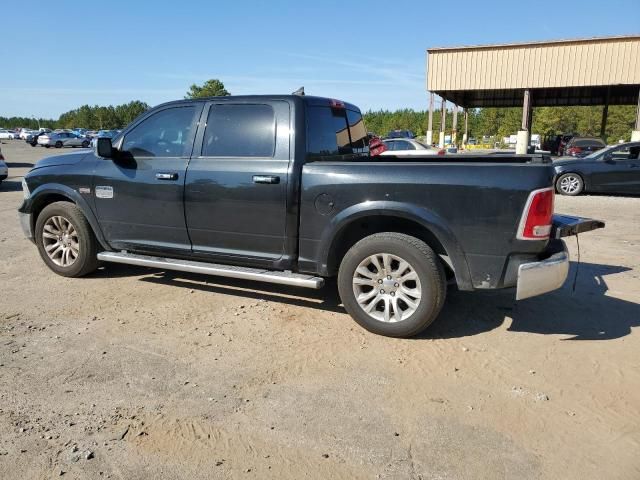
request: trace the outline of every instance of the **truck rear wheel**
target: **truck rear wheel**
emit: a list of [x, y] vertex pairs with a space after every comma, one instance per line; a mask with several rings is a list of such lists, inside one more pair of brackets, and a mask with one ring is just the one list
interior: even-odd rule
[[389, 232], [371, 235], [356, 243], [346, 254], [341, 263], [338, 276], [338, 287], [341, 298], [347, 312], [362, 326], [373, 333], [394, 337], [413, 337], [429, 326], [436, 318], [443, 306], [446, 294], [446, 282], [444, 270], [436, 254], [425, 242], [405, 234]]
[[35, 229], [36, 244], [41, 257], [50, 269], [60, 275], [68, 277], [78, 277], [83, 276], [94, 271], [98, 267], [97, 253], [98, 245], [94, 234], [87, 220], [81, 211], [75, 204], [68, 202], [55, 202], [45, 207], [37, 218]]

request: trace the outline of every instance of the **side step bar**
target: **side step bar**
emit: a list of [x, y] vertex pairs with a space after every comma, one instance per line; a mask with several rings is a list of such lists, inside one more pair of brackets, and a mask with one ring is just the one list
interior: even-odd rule
[[226, 265], [142, 255], [124, 252], [100, 252], [97, 256], [98, 260], [110, 262], [195, 273], [250, 280], [315, 289], [320, 289], [324, 284], [324, 278], [282, 271], [273, 271], [269, 270]]

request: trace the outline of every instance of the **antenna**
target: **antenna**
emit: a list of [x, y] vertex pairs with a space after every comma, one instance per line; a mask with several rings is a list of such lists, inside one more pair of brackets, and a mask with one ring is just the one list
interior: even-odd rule
[[297, 91], [292, 92], [292, 95], [296, 95], [303, 96], [305, 95], [304, 86], [303, 86], [296, 90]]

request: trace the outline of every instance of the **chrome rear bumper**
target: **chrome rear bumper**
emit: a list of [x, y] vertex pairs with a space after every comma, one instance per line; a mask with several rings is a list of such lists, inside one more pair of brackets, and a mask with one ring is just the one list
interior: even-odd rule
[[568, 251], [564, 242], [561, 241], [562, 249], [544, 260], [521, 264], [518, 269], [516, 300], [520, 300], [546, 293], [559, 288], [563, 285], [568, 275], [570, 261]]

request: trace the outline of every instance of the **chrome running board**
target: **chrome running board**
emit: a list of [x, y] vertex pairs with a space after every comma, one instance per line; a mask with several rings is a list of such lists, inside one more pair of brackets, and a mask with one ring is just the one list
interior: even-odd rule
[[124, 252], [100, 252], [97, 256], [98, 260], [110, 262], [195, 273], [257, 281], [315, 289], [320, 289], [324, 284], [323, 278], [305, 274], [299, 274], [283, 271], [274, 271], [262, 269], [207, 263], [203, 262], [141, 255]]

